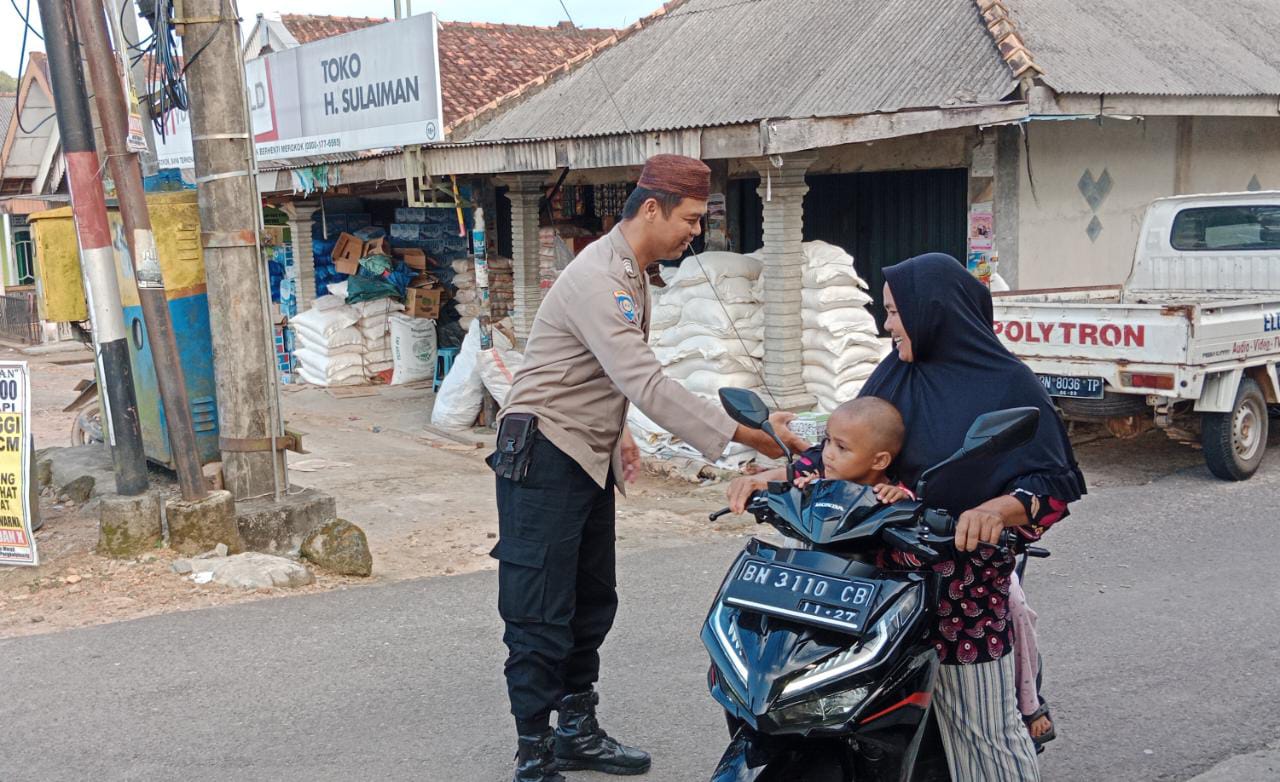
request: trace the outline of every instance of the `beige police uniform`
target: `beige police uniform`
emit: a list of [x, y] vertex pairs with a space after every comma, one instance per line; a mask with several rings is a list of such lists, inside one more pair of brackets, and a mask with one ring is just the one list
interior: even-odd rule
[[650, 302], [647, 279], [618, 227], [612, 232], [589, 246], [565, 268], [539, 309], [525, 353], [502, 415], [531, 414], [537, 417], [537, 432], [520, 451], [528, 471], [495, 478], [500, 537], [491, 555], [499, 560], [498, 605], [509, 655], [504, 669], [512, 711], [521, 736], [540, 734], [560, 698], [590, 692], [599, 676], [599, 650], [617, 613], [614, 486], [623, 490], [620, 440], [630, 403], [710, 458], [719, 457], [737, 426], [716, 404], [696, 396], [665, 375], [647, 342]]
[[502, 413], [523, 412], [538, 416], [540, 431], [557, 447], [575, 461], [603, 488], [611, 466], [621, 488], [620, 439], [630, 401], [648, 417], [714, 461], [721, 456], [737, 426], [717, 404], [691, 393], [663, 373], [659, 362], [648, 345], [650, 300], [647, 278], [618, 226], [582, 251], [565, 269], [538, 310], [522, 364]]

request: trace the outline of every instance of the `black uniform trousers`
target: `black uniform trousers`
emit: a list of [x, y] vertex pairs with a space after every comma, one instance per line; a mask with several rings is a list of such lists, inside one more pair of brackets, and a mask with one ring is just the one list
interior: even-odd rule
[[549, 725], [549, 716], [560, 696], [589, 690], [599, 678], [599, 648], [613, 624], [617, 607], [615, 568], [615, 501], [612, 475], [603, 490], [579, 465], [540, 434], [536, 434], [526, 477], [518, 482], [497, 476], [496, 491], [500, 533], [492, 555], [499, 560], [499, 612], [505, 624], [504, 641], [510, 651], [505, 668], [511, 708], [521, 734], [539, 730]]

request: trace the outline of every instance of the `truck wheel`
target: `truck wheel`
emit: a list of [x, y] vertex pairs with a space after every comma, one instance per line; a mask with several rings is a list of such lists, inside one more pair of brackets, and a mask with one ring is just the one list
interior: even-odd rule
[[1108, 419], [1145, 415], [1150, 412], [1145, 396], [1139, 396], [1106, 391], [1102, 399], [1057, 398], [1054, 401], [1067, 419], [1086, 421], [1104, 421]]
[[1269, 422], [1266, 402], [1258, 382], [1245, 376], [1241, 381], [1232, 410], [1228, 413], [1206, 413], [1202, 415], [1201, 441], [1206, 462], [1212, 474], [1221, 479], [1235, 481], [1246, 480], [1256, 472], [1262, 460], [1267, 445]]

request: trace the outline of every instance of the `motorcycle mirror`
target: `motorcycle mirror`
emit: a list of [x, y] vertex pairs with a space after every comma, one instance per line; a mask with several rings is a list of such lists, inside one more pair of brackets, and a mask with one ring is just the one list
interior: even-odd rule
[[747, 389], [725, 387], [719, 390], [718, 395], [727, 414], [736, 422], [748, 428], [764, 431], [779, 445], [788, 463], [788, 481], [792, 480], [791, 467], [792, 453], [774, 430], [769, 421], [769, 410], [757, 394]]
[[995, 411], [981, 415], [975, 420], [966, 434], [963, 450], [966, 456], [985, 454], [1012, 450], [1030, 442], [1037, 429], [1041, 410], [1035, 407], [1021, 407]]
[[747, 389], [725, 387], [719, 390], [719, 397], [722, 405], [727, 413], [735, 422], [752, 429], [763, 430], [768, 422], [769, 410], [757, 394]]
[[1029, 443], [1038, 429], [1040, 410], [1035, 407], [1021, 407], [994, 411], [978, 416], [967, 432], [962, 447], [942, 462], [926, 470], [917, 481], [916, 495], [924, 498], [928, 480], [941, 469], [967, 458], [1010, 451]]

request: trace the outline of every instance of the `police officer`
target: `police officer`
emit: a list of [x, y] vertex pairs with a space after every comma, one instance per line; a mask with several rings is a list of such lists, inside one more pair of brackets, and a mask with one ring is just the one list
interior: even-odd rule
[[[500, 535], [492, 554], [499, 562], [499, 608], [509, 655], [504, 669], [519, 739], [514, 782], [564, 782], [559, 770], [587, 769], [618, 774], [642, 774], [651, 766], [649, 754], [614, 741], [598, 725], [595, 714], [600, 647], [612, 625], [618, 604], [615, 588], [615, 489], [625, 493], [624, 485], [638, 474], [640, 454], [625, 425], [629, 403], [635, 403], [648, 417], [713, 460], [732, 439], [774, 456], [781, 455], [769, 437], [736, 424], [716, 405], [666, 377], [648, 344], [650, 307], [647, 273], [659, 260], [679, 258], [698, 234], [707, 203], [710, 172], [706, 165], [692, 158], [663, 154], [649, 159], [615, 229], [583, 250], [562, 273], [540, 307], [501, 419], [497, 449], [489, 461], [495, 470]], [[549, 712], [558, 711], [558, 728], [552, 734]]]

